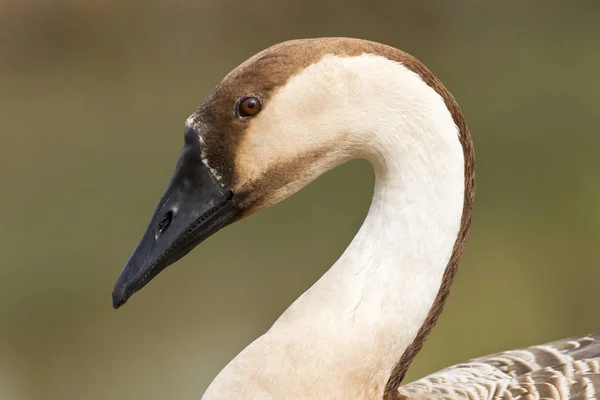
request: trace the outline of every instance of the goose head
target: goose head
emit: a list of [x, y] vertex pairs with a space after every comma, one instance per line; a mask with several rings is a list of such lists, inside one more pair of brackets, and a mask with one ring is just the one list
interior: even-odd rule
[[[292, 40], [274, 46], [255, 55], [230, 72], [206, 98], [187, 121], [184, 134], [184, 144], [172, 179], [139, 243], [120, 274], [113, 291], [113, 307], [118, 308], [159, 273], [224, 226], [289, 197], [324, 172], [352, 158], [377, 159], [387, 149], [362, 145], [368, 140], [365, 117], [375, 105], [382, 106], [375, 100], [386, 87], [386, 73], [372, 68], [370, 73], [381, 73], [381, 77], [375, 84], [356, 68], [346, 68], [346, 60], [357, 57], [367, 67], [373, 58], [384, 58], [420, 69], [426, 68], [409, 55], [387, 46], [363, 40], [342, 38]], [[419, 98], [415, 95], [415, 103], [406, 107], [419, 107]], [[378, 121], [379, 126], [385, 126], [389, 121]], [[394, 121], [395, 125], [412, 121]], [[406, 91], [412, 90], [408, 79]]]

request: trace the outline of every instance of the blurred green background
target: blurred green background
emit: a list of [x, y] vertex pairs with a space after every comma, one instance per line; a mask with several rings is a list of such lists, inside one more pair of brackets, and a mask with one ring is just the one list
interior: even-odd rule
[[334, 1], [112, 0], [0, 0], [0, 399], [197, 399], [218, 371], [248, 343], [267, 329], [280, 313], [336, 260], [362, 223], [372, 194], [373, 174], [367, 162], [355, 161], [326, 175], [294, 197], [220, 232], [156, 279], [119, 311], [112, 310], [110, 294], [116, 277], [140, 237], [170, 177], [182, 144], [184, 120], [226, 73], [255, 52], [286, 39], [321, 36], [354, 36], [387, 43], [417, 56], [439, 76], [461, 104], [475, 141], [477, 158], [477, 199], [469, 245], [446, 310], [410, 371], [410, 380], [474, 356], [600, 330], [600, 311], [596, 304], [600, 279], [600, 175], [598, 107], [600, 103], [600, 1], [465, 1], [338, 0]]

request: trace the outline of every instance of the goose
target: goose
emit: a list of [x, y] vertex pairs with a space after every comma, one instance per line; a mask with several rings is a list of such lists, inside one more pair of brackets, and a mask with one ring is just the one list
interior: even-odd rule
[[184, 145], [171, 180], [143, 236], [118, 277], [112, 293], [113, 307], [118, 308], [162, 271], [218, 230], [291, 196], [325, 172], [349, 160], [362, 157], [372, 163], [376, 178], [372, 202], [361, 228], [339, 259], [275, 321], [269, 330], [246, 347], [216, 377], [201, 398], [207, 399], [600, 399], [600, 334], [593, 334], [477, 358], [401, 386], [405, 373], [441, 314], [466, 244], [474, 201], [474, 147], [464, 118], [453, 96], [425, 65], [405, 52], [380, 43], [352, 38], [318, 38], [286, 41], [259, 52], [230, 72], [187, 120], [184, 133]]

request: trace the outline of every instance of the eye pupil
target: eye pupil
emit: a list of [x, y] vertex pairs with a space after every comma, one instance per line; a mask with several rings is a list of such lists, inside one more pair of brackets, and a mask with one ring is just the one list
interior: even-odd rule
[[243, 98], [239, 103], [238, 108], [238, 114], [242, 117], [252, 117], [256, 115], [260, 112], [261, 108], [260, 100], [255, 97], [251, 96]]

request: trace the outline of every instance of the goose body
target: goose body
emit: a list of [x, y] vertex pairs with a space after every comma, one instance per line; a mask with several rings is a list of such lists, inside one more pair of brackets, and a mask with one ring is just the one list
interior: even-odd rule
[[206, 399], [594, 399], [600, 384], [598, 336], [593, 335], [485, 357], [457, 365], [407, 385], [400, 385], [408, 368], [441, 313], [464, 249], [474, 200], [474, 156], [471, 138], [457, 102], [439, 80], [419, 61], [398, 49], [368, 41], [342, 37], [284, 42], [255, 55], [228, 74], [187, 121], [184, 146], [173, 177], [145, 233], [116, 282], [113, 293], [113, 304], [117, 308], [161, 271], [220, 228], [289, 197], [323, 173], [353, 158], [365, 158], [372, 163], [376, 177], [373, 201], [362, 227], [338, 261], [308, 290], [293, 303], [264, 335], [252, 342], [219, 373], [202, 398]]

